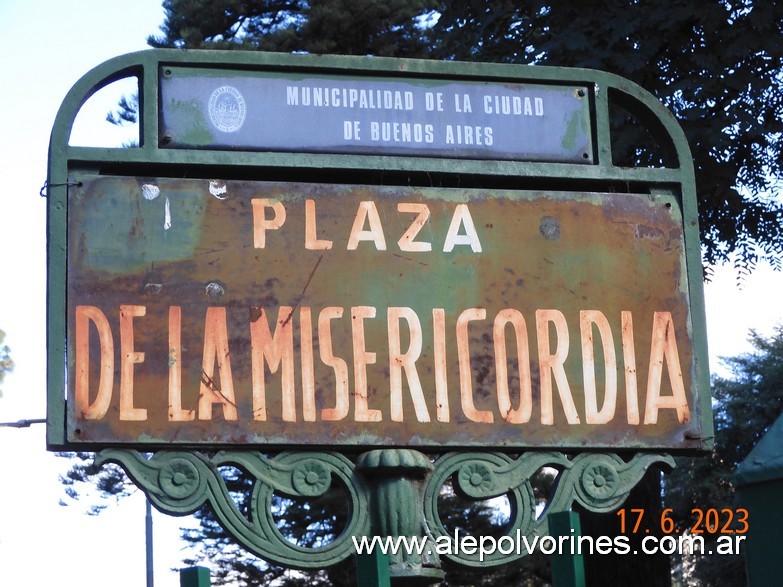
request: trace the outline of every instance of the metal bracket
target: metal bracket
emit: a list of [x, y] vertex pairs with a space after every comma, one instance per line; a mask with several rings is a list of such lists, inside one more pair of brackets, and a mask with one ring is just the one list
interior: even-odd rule
[[[650, 466], [674, 467], [673, 457], [663, 454], [635, 454], [629, 461], [611, 453], [584, 453], [573, 456], [558, 452], [528, 452], [515, 458], [498, 452], [448, 453], [432, 462], [426, 454], [410, 449], [382, 449], [363, 453], [353, 460], [339, 453], [285, 452], [270, 458], [253, 451], [223, 451], [210, 458], [200, 453], [180, 451], [160, 451], [147, 458], [138, 451], [107, 449], [98, 454], [98, 463], [114, 462], [122, 466], [158, 510], [171, 515], [189, 515], [208, 503], [225, 530], [245, 549], [271, 563], [299, 569], [319, 569], [338, 563], [357, 552], [353, 537], [417, 537], [428, 542], [421, 554], [400, 551], [390, 555], [390, 574], [393, 580], [415, 579], [420, 583], [436, 583], [443, 578], [440, 557], [468, 567], [495, 566], [513, 562], [529, 554], [524, 547], [509, 553], [466, 553], [444, 546], [454, 537], [441, 521], [437, 499], [450, 479], [455, 491], [475, 502], [507, 494], [511, 505], [511, 516], [503, 534], [513, 540], [549, 535], [549, 514], [570, 510], [575, 503], [594, 512], [609, 512], [619, 507]], [[332, 543], [308, 549], [288, 542], [276, 525], [272, 513], [273, 494], [310, 499], [324, 494], [333, 482], [339, 482], [347, 493], [350, 509], [345, 527]], [[252, 478], [253, 486], [248, 513], [241, 512], [218, 469], [225, 466], [238, 467]], [[544, 467], [553, 468], [557, 478], [545, 503], [535, 500], [531, 478]]]

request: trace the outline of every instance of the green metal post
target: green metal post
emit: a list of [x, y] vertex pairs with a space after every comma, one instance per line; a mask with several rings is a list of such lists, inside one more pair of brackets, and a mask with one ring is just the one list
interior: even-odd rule
[[358, 587], [390, 587], [391, 583], [390, 580], [389, 559], [387, 555], [379, 551], [379, 549], [374, 549], [372, 553], [356, 554], [356, 560], [357, 582]]
[[[585, 581], [584, 562], [581, 553], [561, 553], [552, 555], [551, 566], [553, 583], [554, 587], [585, 587]], [[549, 526], [551, 536], [557, 539], [561, 536], [573, 536], [574, 540], [572, 544], [576, 543], [581, 535], [581, 527], [579, 514], [572, 511], [555, 512], [550, 515]]]
[[208, 568], [196, 566], [182, 569], [180, 569], [180, 587], [210, 587], [211, 585], [210, 572]]

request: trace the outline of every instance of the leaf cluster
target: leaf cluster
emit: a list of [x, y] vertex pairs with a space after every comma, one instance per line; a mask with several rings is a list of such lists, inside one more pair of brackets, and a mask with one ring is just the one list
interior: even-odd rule
[[167, 0], [162, 3], [167, 16], [160, 35], [148, 37], [148, 44], [156, 48], [241, 49], [290, 52], [333, 53], [363, 55], [425, 57], [427, 51], [426, 36], [418, 33], [418, 19], [435, 4], [426, 0], [336, 0], [328, 2], [308, 2], [304, 0], [265, 0], [258, 2], [251, 1], [221, 0], [217, 2], [198, 0]]
[[[222, 585], [240, 584], [245, 585], [279, 585], [287, 587], [352, 584], [355, 573], [351, 560], [329, 569], [314, 571], [295, 571], [269, 564], [262, 560], [249, 554], [224, 532], [211, 508], [204, 508], [193, 515], [200, 521], [199, 527], [183, 530], [183, 540], [192, 546], [193, 557], [185, 562], [189, 564], [206, 564], [211, 567], [213, 584]], [[287, 540], [302, 547], [311, 548], [330, 542], [340, 531], [344, 525], [348, 514], [348, 503], [344, 492], [338, 487], [333, 487], [322, 496], [312, 500], [293, 499], [276, 495], [272, 498], [272, 515], [279, 531]], [[223, 466], [221, 475], [240, 512], [250, 518], [254, 498], [252, 480], [239, 469]], [[263, 516], [265, 504], [257, 504]]]

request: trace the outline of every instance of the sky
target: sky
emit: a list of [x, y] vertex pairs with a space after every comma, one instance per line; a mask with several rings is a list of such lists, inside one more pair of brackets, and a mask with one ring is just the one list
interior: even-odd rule
[[[157, 32], [164, 16], [160, 0], [0, 0], [0, 170], [8, 182], [0, 197], [0, 244], [6, 287], [0, 288], [0, 327], [4, 332], [16, 367], [1, 386], [0, 422], [45, 417], [46, 200], [38, 195], [46, 178], [48, 141], [56, 113], [68, 89], [91, 68], [115, 56], [147, 48], [146, 37]], [[68, 469], [68, 461], [46, 452], [44, 425], [35, 425], [27, 429], [0, 428], [0, 585], [11, 587], [29, 585], [33, 576], [36, 585], [78, 585], [82, 587], [137, 587], [145, 584], [144, 522], [145, 500], [140, 492], [96, 516], [86, 516], [89, 503], [78, 502], [65, 508], [57, 504], [65, 496], [58, 477]], [[178, 519], [153, 512], [156, 587], [179, 587], [179, 574], [168, 569], [183, 567]], [[116, 130], [102, 120], [118, 98], [109, 96], [91, 107], [95, 123], [78, 121], [85, 126], [73, 134], [88, 138], [96, 126], [109, 136]]]
[[[157, 32], [164, 16], [159, 0], [0, 0], [0, 165], [5, 187], [0, 194], [0, 248], [5, 278], [0, 289], [0, 327], [5, 333], [16, 367], [1, 386], [0, 422], [45, 417], [46, 202], [39, 194], [46, 177], [48, 139], [56, 112], [68, 89], [87, 71], [111, 57], [146, 48], [146, 37]], [[32, 575], [36, 584], [130, 587], [144, 585], [144, 498], [139, 493], [110, 507], [98, 517], [86, 517], [87, 502], [63, 507], [57, 504], [65, 496], [58, 477], [68, 469], [68, 462], [45, 451], [44, 426], [38, 425], [28, 429], [0, 428], [0, 586], [28, 585]], [[783, 276], [763, 264], [739, 289], [733, 269], [720, 267], [707, 287], [708, 337], [712, 371], [721, 369], [718, 358], [748, 351], [747, 334], [751, 327], [766, 335], [782, 320]], [[183, 566], [178, 520], [155, 512], [155, 584], [159, 587], [179, 586], [178, 574], [169, 570]], [[76, 142], [122, 142], [121, 132], [104, 121], [105, 114], [116, 105], [117, 94], [109, 94], [86, 106], [73, 137]]]

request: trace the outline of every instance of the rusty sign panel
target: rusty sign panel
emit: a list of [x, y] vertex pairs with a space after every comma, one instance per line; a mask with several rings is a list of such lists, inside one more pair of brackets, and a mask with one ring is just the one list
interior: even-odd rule
[[700, 434], [693, 381], [695, 371], [681, 212], [674, 196], [607, 193], [572, 193], [151, 178], [86, 177], [70, 192], [68, 228], [68, 441], [75, 443], [227, 445], [231, 444], [455, 447], [686, 447]]
[[233, 71], [167, 66], [161, 70], [160, 146], [166, 148], [197, 148], [356, 154], [407, 155], [579, 163], [594, 164], [589, 93], [587, 86], [529, 83], [449, 81], [426, 79], [405, 79], [274, 72]]

